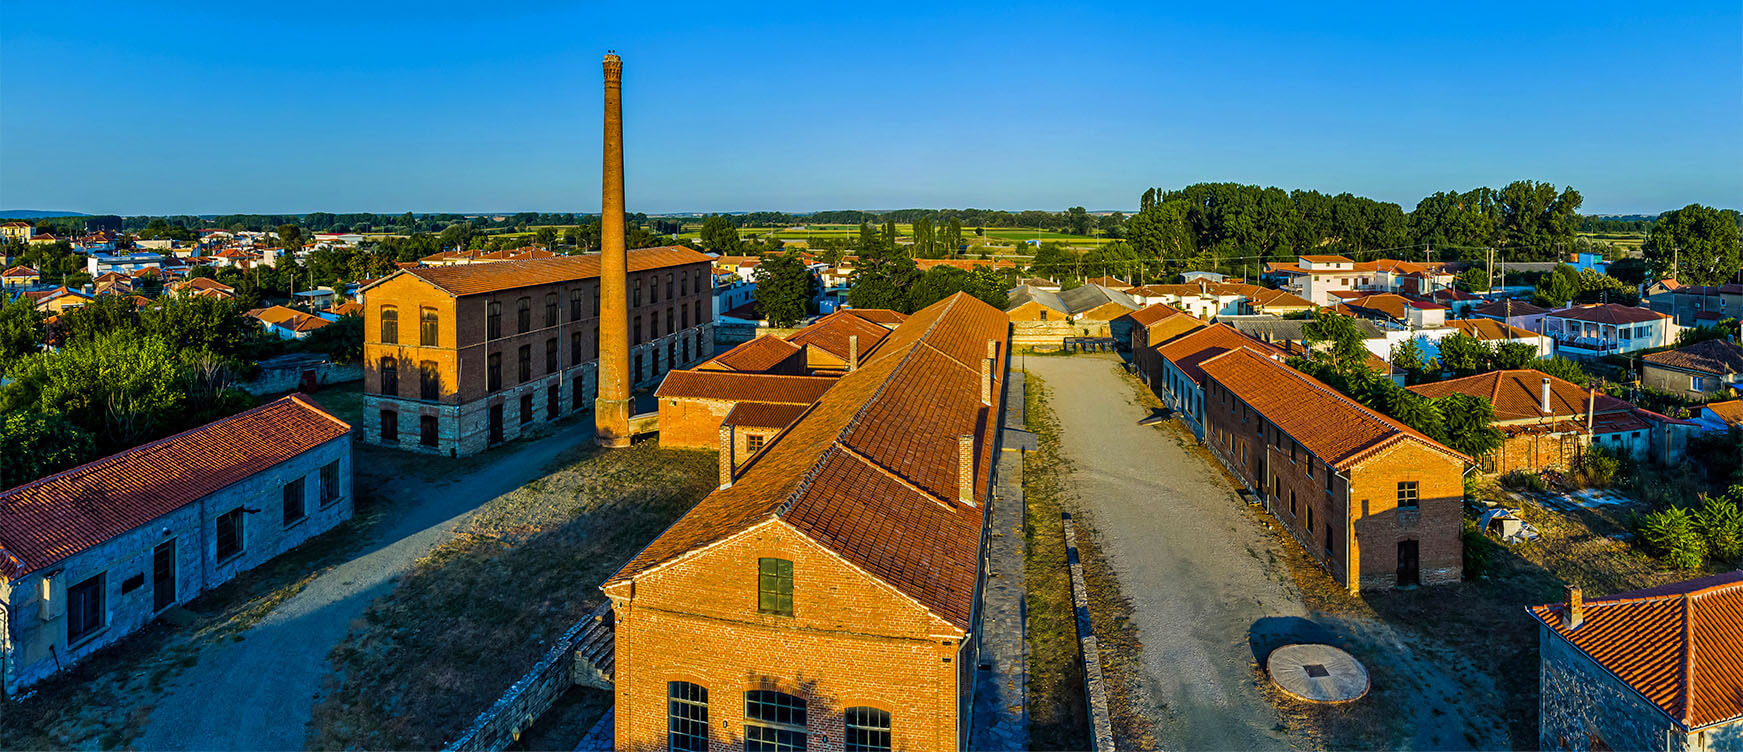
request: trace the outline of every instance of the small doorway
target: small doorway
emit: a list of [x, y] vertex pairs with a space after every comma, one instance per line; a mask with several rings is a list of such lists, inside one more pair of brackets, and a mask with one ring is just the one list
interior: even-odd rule
[[1419, 546], [1417, 540], [1405, 540], [1397, 543], [1397, 587], [1417, 586], [1420, 582], [1419, 557]]
[[153, 554], [153, 612], [160, 611], [176, 602], [175, 557], [176, 540], [171, 539], [155, 547]]
[[504, 442], [504, 411], [502, 403], [491, 404], [489, 415], [489, 443], [498, 444]]

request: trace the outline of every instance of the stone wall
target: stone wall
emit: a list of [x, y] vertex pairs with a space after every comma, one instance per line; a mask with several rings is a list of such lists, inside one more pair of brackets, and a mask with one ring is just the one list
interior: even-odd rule
[[1070, 337], [1112, 337], [1108, 321], [1027, 321], [1013, 320], [1011, 326], [1011, 348], [1018, 349], [1056, 350], [1061, 348], [1064, 339]]
[[445, 747], [446, 752], [496, 751], [507, 748], [567, 691], [577, 684], [577, 673], [580, 669], [577, 646], [597, 633], [602, 622], [610, 622], [609, 604], [597, 609], [567, 629], [533, 667], [505, 691], [503, 695], [484, 711], [454, 740]]
[[[345, 435], [72, 556], [43, 571], [28, 574], [12, 584], [6, 603], [14, 639], [5, 661], [5, 691], [11, 694], [76, 662], [148, 624], [165, 609], [183, 603], [295, 547], [349, 518], [353, 512], [351, 435]], [[67, 588], [101, 576], [103, 618], [101, 627], [69, 644], [66, 614]], [[216, 558], [216, 522], [220, 515], [243, 508], [243, 551], [221, 561]], [[154, 549], [167, 544], [174, 546], [174, 598], [162, 609], [154, 608]], [[286, 525], [283, 519], [283, 488], [298, 477], [304, 479], [305, 517]], [[337, 496], [324, 505], [320, 500], [320, 468], [332, 462], [339, 463]]]
[[1548, 628], [1540, 624], [1540, 718], [1539, 747], [1545, 750], [1669, 750], [1667, 739], [1681, 735], [1667, 716]]
[[244, 390], [255, 395], [277, 394], [299, 390], [303, 382], [303, 374], [308, 371], [314, 371], [316, 384], [327, 385], [361, 381], [364, 377], [362, 363], [341, 365], [332, 363], [323, 358], [302, 362], [275, 363], [271, 361], [262, 362], [259, 376], [241, 386]]

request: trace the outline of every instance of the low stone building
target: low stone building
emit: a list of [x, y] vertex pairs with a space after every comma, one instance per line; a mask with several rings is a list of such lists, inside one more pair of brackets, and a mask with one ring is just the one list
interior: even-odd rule
[[1677, 349], [1648, 354], [1641, 358], [1641, 377], [1643, 385], [1665, 391], [1683, 398], [1697, 401], [1734, 393], [1743, 387], [1743, 346], [1721, 339], [1710, 339]]
[[6, 693], [13, 694], [141, 628], [159, 614], [289, 550], [349, 518], [353, 512], [351, 427], [299, 396], [293, 396], [0, 493], [0, 603], [5, 605], [4, 629], [0, 631], [0, 674]]
[[1532, 607], [1528, 610], [1538, 623], [1540, 663], [1539, 746], [1542, 750], [1649, 750], [1661, 752], [1717, 752], [1743, 750], [1743, 570], [1586, 601], [1578, 588], [1570, 587], [1565, 602]]
[[1263, 499], [1268, 510], [1317, 562], [1350, 591], [1458, 582], [1462, 578], [1463, 470], [1471, 460], [1396, 421], [1360, 405], [1330, 387], [1251, 348], [1237, 348], [1202, 361], [1206, 444], [1246, 487]]
[[1067, 338], [1081, 337], [1112, 338], [1122, 345], [1129, 341], [1130, 314], [1142, 307], [1124, 292], [1094, 284], [1087, 284], [1057, 293], [1026, 286], [1019, 286], [1008, 293], [1005, 312], [1010, 323], [1013, 348], [1059, 349]]

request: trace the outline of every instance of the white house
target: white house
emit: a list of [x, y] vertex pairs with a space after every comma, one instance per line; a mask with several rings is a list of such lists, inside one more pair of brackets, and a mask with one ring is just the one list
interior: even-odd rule
[[1608, 303], [1574, 306], [1545, 313], [1542, 321], [1543, 333], [1555, 341], [1557, 354], [1564, 357], [1587, 359], [1632, 352], [1669, 345], [1675, 341], [1675, 326], [1667, 315], [1640, 307]]

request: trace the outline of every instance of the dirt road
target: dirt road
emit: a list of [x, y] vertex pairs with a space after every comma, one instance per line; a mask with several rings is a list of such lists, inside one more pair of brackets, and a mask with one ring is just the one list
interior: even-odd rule
[[302, 750], [314, 701], [329, 670], [329, 654], [368, 605], [391, 588], [396, 577], [448, 536], [456, 524], [485, 502], [540, 477], [559, 456], [592, 437], [591, 420], [576, 420], [547, 436], [506, 447], [482, 469], [445, 482], [420, 482], [406, 478], [382, 492], [393, 518], [383, 521], [373, 543], [357, 556], [318, 577], [234, 642], [204, 650], [198, 663], [178, 676], [174, 689], [153, 708], [149, 725], [136, 747], [146, 750]]

